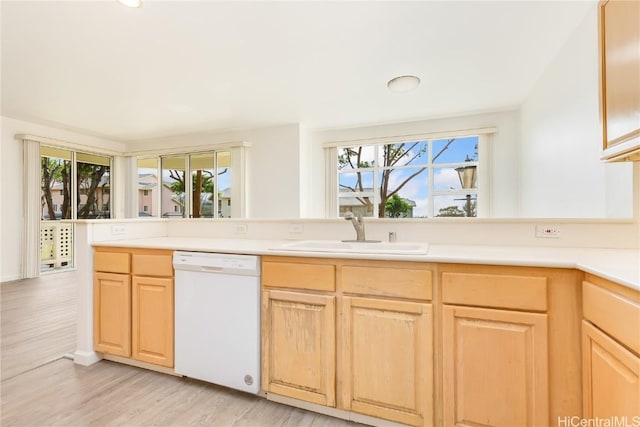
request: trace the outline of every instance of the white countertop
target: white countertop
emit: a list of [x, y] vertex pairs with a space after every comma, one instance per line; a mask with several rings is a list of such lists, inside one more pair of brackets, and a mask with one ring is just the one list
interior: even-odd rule
[[309, 252], [276, 250], [281, 245], [292, 240], [264, 240], [179, 237], [159, 237], [153, 238], [98, 242], [94, 242], [93, 246], [127, 247], [243, 254], [326, 257], [434, 262], [484, 264], [561, 268], [574, 268], [597, 275], [633, 289], [640, 290], [640, 250], [636, 249], [561, 248], [510, 246], [458, 245], [430, 245], [426, 255], [363, 254], [353, 253]]

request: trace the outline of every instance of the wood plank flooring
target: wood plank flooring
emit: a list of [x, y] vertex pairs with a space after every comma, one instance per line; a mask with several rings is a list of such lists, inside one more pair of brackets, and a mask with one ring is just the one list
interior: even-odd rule
[[76, 332], [75, 328], [77, 308], [75, 272], [66, 272], [47, 275], [34, 279], [0, 283], [1, 361], [0, 378], [4, 380], [27, 371], [75, 350]]
[[73, 273], [66, 272], [35, 279], [0, 284], [2, 328], [1, 342], [2, 380], [0, 384], [0, 423], [3, 427], [14, 426], [201, 426], [287, 426], [296, 427], [309, 426], [326, 427], [358, 426], [359, 424], [314, 413], [269, 401], [263, 398], [203, 382], [159, 373], [108, 361], [102, 361], [88, 367], [78, 366], [62, 356], [73, 351], [75, 344], [75, 285]]

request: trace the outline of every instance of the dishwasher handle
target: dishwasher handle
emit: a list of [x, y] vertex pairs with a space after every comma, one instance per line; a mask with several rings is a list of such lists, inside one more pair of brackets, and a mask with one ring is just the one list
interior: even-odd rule
[[222, 274], [244, 276], [259, 276], [260, 272], [259, 269], [251, 268], [238, 268], [219, 266], [211, 266], [187, 264], [174, 263], [174, 268], [177, 274], [179, 271], [185, 272], [189, 272], [205, 274]]

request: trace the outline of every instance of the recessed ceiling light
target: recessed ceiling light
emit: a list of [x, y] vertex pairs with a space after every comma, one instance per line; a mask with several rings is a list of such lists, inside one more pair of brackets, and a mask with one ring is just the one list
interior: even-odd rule
[[125, 6], [133, 8], [137, 8], [141, 6], [141, 0], [119, 0], [117, 1]]
[[406, 75], [393, 78], [387, 84], [389, 90], [393, 92], [407, 92], [416, 89], [420, 84], [420, 80], [418, 77], [411, 75]]

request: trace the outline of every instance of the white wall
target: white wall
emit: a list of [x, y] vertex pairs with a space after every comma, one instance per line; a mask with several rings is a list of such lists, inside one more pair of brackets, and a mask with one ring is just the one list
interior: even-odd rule
[[21, 278], [21, 264], [24, 216], [23, 205], [23, 142], [15, 139], [16, 134], [23, 133], [66, 141], [93, 147], [121, 151], [125, 150], [124, 144], [49, 126], [35, 124], [6, 117], [0, 117], [1, 128], [0, 135], [1, 139], [0, 156], [0, 197], [2, 201], [0, 208], [0, 246], [1, 250], [0, 281], [15, 280]]
[[[519, 114], [517, 110], [501, 112], [480, 114], [464, 116], [363, 127], [322, 131], [316, 132], [313, 136], [313, 154], [311, 158], [315, 162], [310, 168], [316, 177], [324, 177], [324, 155], [322, 147], [325, 142], [354, 140], [381, 137], [406, 135], [490, 127], [497, 127], [497, 132], [490, 143], [490, 176], [491, 198], [490, 217], [512, 217], [517, 215], [518, 183], [517, 160], [517, 152], [520, 135]], [[313, 207], [314, 216], [325, 217], [324, 204], [315, 203]], [[316, 179], [314, 180], [318, 193], [318, 200], [324, 201], [324, 183], [320, 186]], [[323, 192], [318, 192], [321, 187]]]
[[205, 133], [147, 140], [128, 147], [129, 151], [138, 151], [217, 144], [237, 142], [249, 142], [251, 146], [248, 151], [247, 204], [248, 208], [247, 216], [253, 218], [266, 218], [301, 217], [301, 211], [301, 150], [300, 145], [301, 133], [299, 124], [292, 124], [282, 126], [249, 130], [242, 130], [219, 133]]
[[606, 164], [599, 160], [602, 149], [601, 130], [599, 112], [597, 10], [595, 5], [536, 84], [521, 108], [520, 173], [520, 217], [552, 217], [585, 218], [594, 217], [627, 218], [632, 216], [632, 163]]

